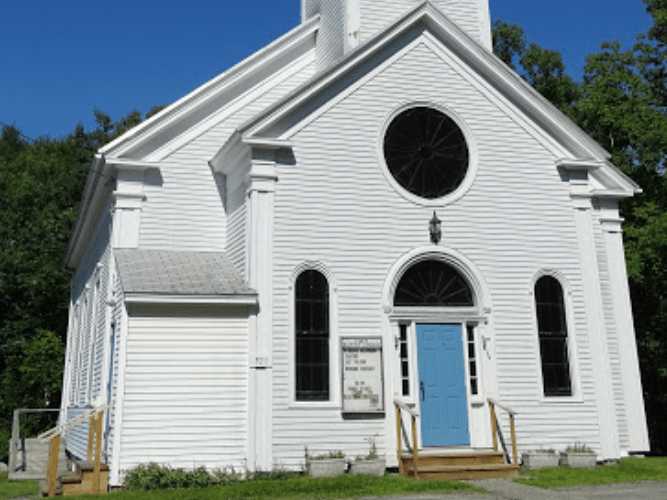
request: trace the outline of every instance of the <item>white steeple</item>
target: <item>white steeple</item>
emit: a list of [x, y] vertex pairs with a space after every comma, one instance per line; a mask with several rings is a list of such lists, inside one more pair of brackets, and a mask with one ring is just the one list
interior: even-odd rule
[[[318, 52], [321, 66], [325, 67], [362, 42], [366, 40], [424, 0], [302, 0], [302, 17], [304, 21], [317, 14], [321, 15], [321, 26], [318, 43]], [[431, 3], [486, 48], [492, 50], [491, 30], [489, 0], [431, 0]]]

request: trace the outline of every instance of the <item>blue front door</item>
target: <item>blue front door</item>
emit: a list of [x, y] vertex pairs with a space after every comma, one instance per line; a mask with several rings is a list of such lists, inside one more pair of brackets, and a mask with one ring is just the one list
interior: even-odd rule
[[468, 420], [468, 409], [463, 346], [461, 325], [419, 324], [417, 328], [418, 360], [419, 365], [422, 439], [424, 447], [449, 446], [466, 446], [470, 444]]

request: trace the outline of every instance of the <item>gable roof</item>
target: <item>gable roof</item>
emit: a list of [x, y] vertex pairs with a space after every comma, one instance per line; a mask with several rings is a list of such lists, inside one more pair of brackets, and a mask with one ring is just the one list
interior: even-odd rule
[[69, 242], [64, 265], [75, 268], [81, 253], [81, 242], [91, 230], [92, 221], [108, 195], [105, 180], [113, 176], [113, 164], [140, 162], [145, 156], [188, 130], [226, 104], [272, 76], [290, 62], [296, 60], [306, 52], [314, 50], [316, 34], [319, 28], [319, 16], [314, 16], [252, 55], [190, 93], [104, 146], [97, 152], [88, 172], [78, 217]]
[[610, 154], [568, 117], [559, 110], [502, 61], [469, 36], [429, 1], [422, 2], [384, 30], [341, 59], [338, 63], [319, 73], [303, 85], [241, 126], [237, 132], [216, 156], [212, 163], [218, 163], [222, 152], [230, 149], [233, 141], [256, 142], [288, 139], [290, 127], [309, 116], [318, 108], [317, 97], [333, 87], [337, 81], [349, 75], [364, 62], [410, 31], [419, 28], [426, 29], [478, 74], [510, 100], [521, 111], [571, 153], [573, 158], [591, 160], [601, 165], [627, 195], [642, 191], [638, 185], [609, 162]]
[[122, 289], [126, 295], [206, 296], [253, 296], [257, 293], [247, 285], [225, 253], [217, 252], [168, 251], [154, 250], [118, 249], [114, 252]]
[[98, 152], [102, 155], [113, 157], [141, 158], [151, 151], [182, 133], [208, 116], [223, 105], [264, 80], [315, 46], [315, 35], [319, 28], [319, 16], [314, 16], [245, 59], [175, 102], [156, 114], [104, 146]]

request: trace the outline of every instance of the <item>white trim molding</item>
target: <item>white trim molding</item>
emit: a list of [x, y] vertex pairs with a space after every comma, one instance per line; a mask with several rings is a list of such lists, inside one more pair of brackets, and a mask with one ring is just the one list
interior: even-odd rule
[[623, 238], [623, 219], [612, 212], [618, 213], [617, 207], [612, 207], [608, 216], [599, 219], [602, 228], [609, 275], [609, 283], [612, 292], [614, 317], [617, 329], [622, 376], [622, 381], [629, 436], [629, 449], [623, 451], [632, 452], [648, 452], [650, 448], [638, 355], [636, 337], [631, 300], [630, 296]]
[[[342, 409], [342, 404], [340, 383], [341, 377], [340, 364], [340, 338], [338, 330], [338, 288], [334, 274], [328, 266], [319, 260], [308, 260], [297, 265], [292, 272], [288, 286], [289, 293], [288, 314], [288, 363], [289, 407], [301, 409], [327, 409], [338, 410]], [[296, 324], [295, 287], [296, 281], [302, 272], [313, 270], [320, 272], [327, 280], [329, 291], [329, 396], [329, 400], [320, 402], [300, 401], [296, 400], [296, 381], [295, 377], [296, 367]]]
[[112, 194], [113, 229], [112, 248], [139, 248], [140, 237], [141, 214], [146, 197], [144, 192], [145, 172], [153, 168], [160, 170], [158, 164], [148, 164], [141, 162], [135, 162], [116, 160], [108, 160], [110, 165], [114, 166], [116, 170], [116, 189]]
[[278, 179], [273, 151], [258, 150], [251, 151], [251, 159], [246, 179], [247, 185], [247, 249], [246, 274], [249, 284], [258, 294], [258, 310], [250, 314], [249, 327], [249, 366], [250, 370], [248, 386], [249, 397], [248, 426], [248, 466], [251, 471], [271, 471], [273, 466], [272, 440], [273, 368], [272, 358], [273, 342], [273, 228], [275, 190]]
[[592, 199], [589, 192], [589, 175], [587, 171], [577, 171], [571, 171], [571, 195], [578, 242], [588, 334], [591, 348], [592, 369], [596, 390], [596, 401], [600, 433], [600, 458], [604, 460], [609, 459], [617, 459], [621, 454], [613, 395], [611, 366], [609, 360], [607, 332], [605, 327], [599, 266], [594, 234], [593, 208]]
[[[448, 107], [432, 101], [416, 101], [405, 103], [390, 112], [386, 117], [380, 129], [377, 144], [379, 162], [382, 167], [382, 171], [389, 184], [402, 196], [407, 200], [418, 205], [436, 208], [442, 208], [455, 202], [467, 193], [472, 186], [477, 174], [479, 159], [478, 148], [472, 130], [460, 115]], [[419, 107], [423, 107], [433, 109], [442, 113], [453, 121], [460, 129], [464, 137], [468, 151], [468, 163], [465, 176], [460, 185], [453, 191], [437, 199], [424, 198], [410, 192], [397, 181], [389, 169], [386, 159], [384, 148], [384, 143], [387, 132], [391, 124], [402, 112]]]
[[[568, 278], [559, 270], [552, 268], [542, 268], [531, 279], [529, 294], [531, 298], [532, 317], [534, 324], [534, 339], [539, 362], [537, 366], [538, 372], [537, 377], [539, 389], [539, 400], [546, 404], [561, 404], [574, 403], [579, 404], [584, 402], [581, 386], [578, 356], [578, 340], [579, 332], [575, 329], [576, 323], [574, 317], [574, 305], [572, 301], [572, 290]], [[553, 277], [559, 282], [563, 293], [566, 321], [568, 357], [571, 387], [572, 394], [568, 396], [546, 396], [544, 392], [544, 384], [542, 368], [542, 359], [539, 332], [539, 326], [535, 293], [535, 288], [539, 280], [546, 276]]]
[[[400, 313], [400, 308], [394, 308], [394, 296], [396, 288], [402, 276], [409, 268], [418, 263], [430, 259], [439, 260], [451, 265], [462, 274], [472, 288], [475, 297], [475, 308], [465, 308], [463, 312], [473, 314], [479, 317], [490, 315], [492, 308], [489, 290], [483, 279], [481, 274], [474, 264], [459, 252], [450, 248], [430, 245], [413, 249], [402, 256], [394, 263], [388, 273], [383, 290], [383, 308], [385, 313], [392, 314], [395, 309]], [[455, 311], [448, 308], [449, 313]]]
[[258, 304], [257, 295], [238, 295], [216, 296], [194, 295], [165, 295], [143, 294], [125, 294], [125, 302], [128, 304], [176, 304], [199, 305], [211, 305], [254, 306]]

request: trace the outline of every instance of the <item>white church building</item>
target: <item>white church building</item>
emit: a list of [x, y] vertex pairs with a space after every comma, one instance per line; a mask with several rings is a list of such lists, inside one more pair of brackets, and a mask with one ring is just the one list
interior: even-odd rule
[[[302, 24], [101, 149], [93, 162], [67, 257], [73, 277], [61, 420], [65, 421], [96, 407], [106, 407], [104, 450], [113, 486], [121, 483], [124, 471], [143, 463], [260, 470], [304, 468], [304, 448], [314, 455], [339, 450], [351, 458], [365, 454], [372, 439], [390, 468], [397, 466], [400, 443], [396, 414], [401, 407], [406, 440], [415, 438], [421, 454], [491, 450], [497, 441], [492, 406], [507, 445], [512, 434], [503, 407], [514, 413], [518, 452], [585, 444], [603, 461], [649, 450], [618, 203], [642, 190], [610, 163], [608, 153], [493, 55], [488, 0], [302, 0]], [[86, 428], [66, 433], [66, 449], [74, 458], [86, 455]], [[412, 414], [417, 422], [414, 435], [407, 428]]]

